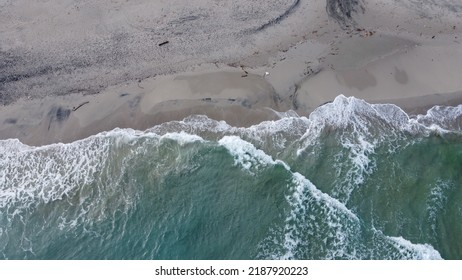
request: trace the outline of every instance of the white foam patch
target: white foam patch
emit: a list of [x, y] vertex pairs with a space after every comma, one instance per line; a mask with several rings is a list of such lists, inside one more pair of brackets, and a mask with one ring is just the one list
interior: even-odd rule
[[0, 197], [0, 207], [5, 207], [10, 204], [20, 201], [21, 205], [20, 208], [26, 208], [38, 198], [47, 203], [47, 202], [59, 199], [68, 194], [77, 184], [88, 184], [92, 177], [90, 175], [98, 169], [99, 163], [104, 163], [104, 155], [105, 151], [104, 146], [102, 149], [93, 147], [81, 147], [81, 142], [69, 145], [57, 144], [36, 148], [15, 145], [12, 147], [11, 143], [6, 143], [2, 141], [0, 151], [2, 155], [0, 173], [1, 186]]
[[182, 132], [196, 135], [200, 136], [205, 133], [208, 134], [222, 134], [228, 132], [233, 132], [236, 128], [229, 125], [224, 121], [218, 121], [211, 119], [206, 116], [202, 115], [195, 115], [188, 117], [181, 121], [172, 121], [155, 126], [146, 131], [151, 132], [161, 135], [168, 133], [178, 133]]
[[[111, 131], [103, 132], [91, 137], [68, 144], [61, 143], [37, 147], [28, 146], [14, 139], [0, 141], [0, 208], [6, 209], [10, 205], [15, 205], [14, 210], [11, 215], [18, 215], [39, 203], [48, 203], [58, 200], [62, 200], [70, 196], [83, 186], [88, 186], [96, 183], [100, 184], [101, 173], [111, 164], [119, 160], [122, 168], [125, 162], [139, 151], [131, 147], [138, 141], [145, 139], [150, 139], [156, 142], [166, 139], [173, 140], [182, 145], [198, 141], [203, 142], [201, 137], [182, 132], [178, 133], [168, 133], [162, 136], [149, 132], [144, 132], [131, 129], [117, 129]], [[117, 185], [117, 178], [111, 178], [113, 184]], [[124, 144], [126, 148], [120, 149]]]
[[301, 194], [302, 194], [301, 189], [302, 191], [302, 186], [308, 188], [311, 194], [316, 200], [324, 203], [328, 206], [333, 209], [337, 209], [351, 218], [351, 219], [359, 222], [359, 218], [341, 202], [316, 188], [314, 184], [313, 184], [307, 179], [299, 173], [293, 173], [294, 179], [297, 186], [295, 194], [295, 198], [298, 202]]
[[340, 95], [331, 103], [326, 104], [318, 108], [309, 115], [309, 125], [305, 133], [302, 138], [301, 146], [296, 154], [300, 156], [302, 152], [308, 148], [318, 144], [323, 134], [329, 134], [335, 131], [340, 133], [341, 143], [347, 148], [352, 150], [357, 155], [352, 159], [360, 165], [364, 167], [364, 156], [366, 152], [372, 153], [375, 145], [385, 134], [389, 137], [390, 129], [386, 128], [386, 134], [382, 130], [373, 131], [377, 128], [382, 128], [378, 123], [374, 128], [372, 121], [382, 122], [386, 122], [390, 119], [380, 117], [384, 111], [391, 111], [398, 115], [399, 110], [394, 105], [378, 107], [379, 111], [371, 105], [362, 100], [357, 99], [353, 97], [347, 97]]
[[239, 129], [239, 135], [250, 139], [253, 141], [258, 141], [261, 146], [266, 146], [269, 142], [274, 148], [270, 150], [283, 151], [289, 145], [298, 141], [302, 136], [306, 130], [308, 125], [308, 119], [305, 117], [298, 117], [288, 116], [276, 121], [266, 121], [248, 128]]
[[251, 142], [259, 147], [276, 154], [282, 152], [288, 144], [296, 143], [306, 130], [307, 124], [307, 120], [305, 117], [291, 116], [284, 117], [279, 120], [273, 121], [267, 121], [248, 127], [233, 127], [222, 121], [216, 121], [202, 115], [195, 115], [184, 119], [183, 121], [173, 121], [156, 126], [146, 131], [154, 132], [159, 135], [176, 132], [183, 132], [200, 136], [206, 140], [217, 141], [223, 137], [234, 135]]
[[293, 181], [294, 187], [292, 195], [287, 197], [291, 209], [286, 219], [283, 231], [284, 235], [282, 243], [284, 251], [277, 254], [273, 254], [272, 259], [296, 259], [301, 246], [314, 246], [314, 244], [308, 244], [304, 238], [308, 231], [317, 238], [321, 238], [317, 232], [316, 218], [313, 216], [320, 214], [312, 212], [317, 208], [320, 208], [323, 215], [324, 221], [328, 226], [328, 231], [323, 233], [326, 239], [324, 241], [320, 240], [317, 242], [324, 243], [325, 248], [329, 248], [325, 258], [329, 259], [333, 259], [337, 257], [344, 257], [351, 254], [350, 246], [355, 243], [350, 239], [354, 239], [359, 230], [359, 218], [341, 202], [334, 198], [322, 192], [313, 184], [300, 173], [293, 173]]
[[436, 233], [437, 219], [447, 202], [447, 197], [445, 196], [445, 192], [454, 187], [452, 183], [443, 180], [439, 180], [431, 190], [429, 195], [427, 199], [427, 210], [429, 222], [431, 223], [431, 227], [434, 233]]
[[240, 166], [250, 172], [253, 169], [257, 170], [261, 166], [273, 165], [275, 162], [272, 157], [266, 154], [261, 150], [256, 149], [252, 144], [243, 140], [237, 136], [226, 136], [217, 142], [222, 146], [226, 148], [235, 159], [235, 164]]
[[428, 110], [425, 115], [418, 115], [415, 119], [417, 123], [430, 129], [430, 130], [434, 130], [437, 128], [443, 132], [454, 131], [461, 132], [462, 128], [462, 105], [454, 106], [435, 106]]
[[160, 138], [163, 139], [168, 139], [176, 141], [178, 144], [182, 145], [182, 146], [190, 143], [199, 142], [205, 142], [203, 138], [197, 135], [194, 135], [186, 133], [182, 131], [179, 133], [167, 133]]
[[298, 151], [298, 155], [308, 146], [320, 136], [322, 131], [329, 130], [346, 130], [347, 133], [364, 135], [362, 137], [372, 137], [378, 142], [389, 141], [403, 132], [425, 136], [430, 132], [438, 131], [442, 133], [454, 132], [461, 133], [462, 127], [462, 105], [454, 107], [448, 106], [435, 106], [428, 110], [426, 114], [410, 118], [402, 109], [395, 105], [391, 104], [370, 104], [360, 99], [339, 95], [330, 103], [322, 105], [312, 112], [309, 117], [309, 125], [302, 139], [306, 142]]
[[[367, 141], [363, 135], [358, 134], [354, 140], [343, 136], [341, 144], [348, 152], [348, 160], [350, 161], [351, 165], [345, 173], [344, 178], [337, 178], [338, 182], [336, 187], [333, 191], [334, 196], [341, 198], [342, 202], [346, 203], [349, 201], [350, 197], [354, 190], [364, 184], [368, 176], [370, 176], [375, 170], [376, 164], [373, 158], [377, 144]], [[345, 168], [345, 162], [343, 156], [339, 156], [335, 158], [335, 166], [337, 170], [337, 173], [341, 173], [341, 170]]]
[[393, 245], [400, 253], [404, 258], [412, 259], [427, 260], [441, 260], [442, 258], [439, 252], [432, 247], [431, 245], [427, 244], [414, 244], [407, 240], [402, 237], [386, 237], [391, 241]]
[[409, 122], [409, 116], [399, 107], [393, 104], [372, 104], [371, 107], [377, 112], [378, 116], [386, 121], [386, 123], [392, 124], [396, 127], [406, 127], [406, 126]]
[[342, 142], [342, 146], [350, 151], [349, 157], [354, 167], [358, 171], [354, 172], [357, 176], [354, 178], [355, 184], [362, 184], [364, 181], [364, 174], [370, 174], [371, 172], [370, 166], [372, 162], [371, 157], [375, 151], [376, 144], [367, 141], [362, 135], [358, 135], [356, 143], [353, 143], [350, 139], [346, 139]]

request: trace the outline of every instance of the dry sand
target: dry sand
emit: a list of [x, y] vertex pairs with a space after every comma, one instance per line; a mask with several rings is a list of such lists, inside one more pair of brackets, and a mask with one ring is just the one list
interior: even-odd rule
[[454, 105], [462, 103], [462, 5], [455, 0], [440, 3], [432, 0], [418, 1], [391, 0], [379, 1], [345, 1], [352, 5], [342, 11], [336, 0], [286, 1], [226, 1], [196, 0], [186, 7], [183, 1], [101, 1], [96, 4], [91, 1], [62, 1], [52, 0], [37, 2], [0, 0], [0, 98], [3, 105], [0, 109], [0, 139], [17, 138], [26, 144], [39, 145], [55, 142], [68, 142], [117, 127], [144, 129], [169, 120], [180, 120], [190, 115], [199, 114], [226, 121], [233, 126], [247, 126], [278, 117], [276, 113], [291, 110], [306, 116], [320, 105], [330, 101], [340, 94], [362, 98], [369, 102], [397, 104], [411, 114], [422, 113], [433, 105]]

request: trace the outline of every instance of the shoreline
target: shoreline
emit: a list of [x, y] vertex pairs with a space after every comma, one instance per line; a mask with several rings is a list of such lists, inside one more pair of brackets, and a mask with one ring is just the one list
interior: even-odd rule
[[[233, 126], [250, 126], [266, 120], [279, 119], [277, 112], [294, 111], [301, 116], [307, 116], [315, 109], [341, 94], [362, 99], [370, 103], [394, 103], [411, 115], [422, 114], [435, 105], [462, 105], [462, 50], [460, 40], [462, 36], [462, 21], [456, 12], [444, 22], [420, 16], [422, 12], [438, 14], [430, 4], [421, 8], [398, 6], [392, 1], [376, 4], [365, 3], [364, 13], [359, 12], [342, 24], [328, 17], [322, 1], [301, 2], [280, 18], [270, 9], [268, 18], [278, 18], [259, 32], [239, 38], [246, 42], [242, 49], [231, 46], [223, 52], [214, 53], [212, 62], [202, 54], [185, 58], [185, 63], [174, 64], [181, 58], [174, 50], [161, 56], [161, 62], [171, 56], [175, 57], [171, 65], [164, 68], [164, 73], [147, 70], [140, 76], [121, 79], [117, 84], [109, 83], [93, 94], [89, 91], [80, 91], [61, 94], [42, 94], [49, 86], [39, 79], [46, 79], [48, 74], [7, 83], [3, 80], [4, 88], [13, 85], [20, 89], [36, 82], [42, 85], [34, 94], [19, 96], [16, 100], [0, 107], [0, 139], [16, 138], [27, 145], [41, 145], [58, 142], [70, 142], [118, 127], [144, 130], [164, 122], [183, 119], [191, 115], [206, 115], [212, 119], [223, 120]], [[84, 84], [97, 85], [120, 76], [116, 74], [98, 75], [101, 65], [95, 65], [96, 70], [76, 75]], [[50, 73], [50, 86], [56, 78], [65, 78], [58, 86], [65, 86], [69, 73], [54, 77], [55, 73]], [[0, 37], [23, 32], [4, 28]], [[308, 14], [311, 23], [300, 29], [299, 25]], [[130, 67], [135, 67], [139, 61], [126, 57]], [[384, 15], [393, 11], [393, 22]], [[217, 42], [216, 49], [230, 38]], [[147, 69], [149, 63], [143, 63], [140, 69]], [[5, 71], [15, 71], [13, 66]], [[166, 47], [176, 44], [171, 41]]]
[[[78, 94], [58, 98], [37, 100], [21, 100], [1, 110], [0, 115], [4, 120], [0, 127], [1, 140], [14, 138], [29, 146], [39, 146], [57, 143], [68, 143], [83, 139], [101, 132], [108, 131], [118, 128], [129, 128], [143, 131], [157, 125], [171, 121], [181, 121], [192, 115], [205, 115], [211, 119], [224, 121], [231, 126], [240, 127], [248, 127], [262, 122], [280, 119], [280, 114], [291, 110], [301, 116], [307, 117], [318, 107], [333, 101], [333, 99], [322, 100], [313, 110], [306, 111], [293, 108], [283, 111], [279, 111], [274, 108], [288, 106], [291, 104], [270, 102], [272, 106], [266, 106], [271, 98], [262, 98], [251, 103], [248, 99], [222, 96], [217, 98], [207, 97], [197, 99], [169, 100], [151, 103], [146, 102], [152, 96], [140, 94], [120, 94], [116, 96], [103, 93], [98, 95], [82, 96]], [[394, 99], [364, 100], [371, 104], [393, 104], [404, 110], [410, 117], [426, 114], [427, 110], [439, 105], [448, 106], [456, 106], [462, 103], [462, 91], [448, 94], [435, 94]], [[76, 103], [79, 108], [74, 111]]]

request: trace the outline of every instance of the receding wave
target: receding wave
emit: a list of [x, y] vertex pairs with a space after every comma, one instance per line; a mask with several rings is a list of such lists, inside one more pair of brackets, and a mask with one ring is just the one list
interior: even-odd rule
[[462, 106], [452, 107], [435, 106], [424, 115], [411, 117], [398, 107], [390, 104], [371, 104], [358, 99], [339, 96], [332, 102], [319, 107], [308, 117], [299, 117], [293, 113], [283, 114], [278, 121], [268, 121], [246, 128], [233, 126], [201, 116], [191, 116], [182, 121], [167, 122], [144, 131], [117, 129], [68, 144], [55, 144], [38, 147], [27, 146], [14, 139], [0, 141], [0, 257], [7, 259], [328, 259], [420, 259], [461, 258], [462, 237], [462, 210], [461, 172], [462, 168]]

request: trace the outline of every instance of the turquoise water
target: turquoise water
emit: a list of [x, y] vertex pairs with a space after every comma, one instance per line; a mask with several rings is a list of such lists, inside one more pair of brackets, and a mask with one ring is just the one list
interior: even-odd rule
[[56, 144], [33, 148], [14, 140], [0, 140], [0, 258], [7, 259], [440, 259], [462, 259], [462, 107], [434, 107], [425, 115], [410, 117], [395, 105], [371, 105], [361, 100], [339, 96], [334, 101], [319, 108], [307, 118], [285, 112], [278, 121], [264, 122], [249, 128], [238, 128], [201, 116], [192, 116], [180, 122], [168, 122], [143, 132], [129, 129], [117, 129], [68, 144]]

